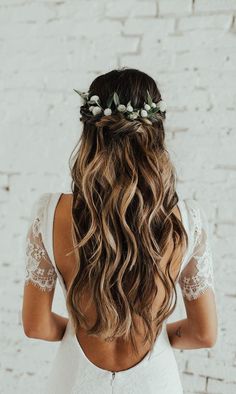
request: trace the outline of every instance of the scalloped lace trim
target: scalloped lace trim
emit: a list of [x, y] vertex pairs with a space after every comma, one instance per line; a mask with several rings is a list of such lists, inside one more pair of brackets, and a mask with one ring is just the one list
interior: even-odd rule
[[192, 300], [196, 299], [208, 289], [211, 288], [214, 292], [214, 278], [212, 258], [212, 252], [209, 244], [208, 233], [207, 229], [203, 227], [199, 210], [192, 207], [190, 209], [194, 223], [194, 234], [195, 244], [194, 248], [193, 255], [181, 274], [179, 281], [183, 296], [188, 300]]
[[44, 215], [45, 202], [48, 201], [49, 194], [45, 193], [40, 199], [37, 206], [37, 211], [36, 215], [33, 220], [27, 234], [26, 243], [26, 263], [25, 284], [27, 285], [31, 283], [36, 286], [40, 289], [44, 291], [50, 291], [54, 289], [56, 285], [57, 274], [44, 246], [42, 236], [41, 230], [41, 226]]

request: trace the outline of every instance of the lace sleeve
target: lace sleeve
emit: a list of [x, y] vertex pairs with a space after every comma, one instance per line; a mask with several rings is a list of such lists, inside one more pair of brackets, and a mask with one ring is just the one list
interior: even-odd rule
[[192, 300], [196, 299], [208, 289], [211, 288], [214, 292], [214, 281], [213, 268], [212, 253], [209, 240], [208, 222], [205, 213], [202, 208], [193, 206], [189, 209], [192, 214], [194, 226], [194, 244], [192, 253], [188, 262], [181, 273], [179, 279], [179, 283], [184, 298], [188, 300]]
[[42, 236], [42, 232], [41, 227], [43, 218], [42, 203], [42, 198], [38, 207], [32, 220], [26, 236], [26, 254], [25, 277], [25, 285], [31, 283], [36, 286], [43, 291], [50, 291], [54, 289], [56, 285], [57, 274], [53, 265], [48, 255], [43, 242]]

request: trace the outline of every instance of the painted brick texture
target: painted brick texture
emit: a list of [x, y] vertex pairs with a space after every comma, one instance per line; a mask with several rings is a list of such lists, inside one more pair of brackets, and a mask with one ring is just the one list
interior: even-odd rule
[[[70, 191], [70, 180], [68, 162], [70, 153], [78, 139], [81, 129], [78, 112], [78, 97], [73, 93], [73, 88], [85, 89], [96, 76], [113, 68], [124, 66], [139, 68], [154, 77], [168, 106], [166, 124], [167, 145], [176, 168], [178, 177], [178, 190], [181, 197], [196, 198], [205, 208], [208, 217], [213, 251], [219, 327], [218, 342], [213, 348], [188, 351], [175, 351], [184, 387], [185, 394], [234, 394], [236, 390], [236, 342], [235, 335], [236, 291], [235, 287], [236, 279], [235, 249], [236, 239], [236, 157], [235, 116], [236, 98], [235, 89], [236, 69], [236, 2], [232, 0], [133, 0], [129, 1], [81, 0], [0, 0], [0, 37], [1, 67], [0, 90], [1, 97], [0, 114], [1, 118], [0, 173], [0, 205], [1, 273], [0, 277], [1, 323], [0, 346], [1, 350], [0, 393], [14, 394], [40, 393], [58, 344], [28, 339], [24, 336], [19, 316], [21, 306], [24, 275], [24, 260], [23, 239], [28, 223], [31, 205], [39, 194], [46, 191]], [[66, 313], [61, 290], [56, 288], [54, 310], [60, 313]], [[183, 304], [181, 298], [172, 319], [183, 317]]]

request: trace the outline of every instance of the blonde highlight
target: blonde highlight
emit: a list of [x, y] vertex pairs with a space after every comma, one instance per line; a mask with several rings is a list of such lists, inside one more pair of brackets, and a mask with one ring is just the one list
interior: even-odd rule
[[[130, 340], [134, 351], [138, 353], [135, 336], [139, 332], [141, 323], [145, 333], [143, 342], [149, 341], [152, 347], [165, 319], [171, 314], [175, 307], [177, 297], [175, 283], [172, 273], [173, 266], [178, 266], [181, 260], [188, 241], [186, 232], [181, 222], [172, 211], [178, 202], [178, 196], [175, 189], [176, 175], [167, 150], [165, 146], [164, 115], [157, 117], [154, 123], [146, 119], [130, 121], [119, 113], [94, 117], [94, 121], [86, 122], [86, 114], [82, 112], [83, 130], [78, 144], [73, 153], [70, 164], [72, 180], [73, 199], [72, 210], [74, 251], [77, 264], [75, 274], [67, 295], [67, 307], [72, 319], [75, 329], [80, 326], [86, 329], [88, 335], [98, 336], [108, 341], [121, 337], [125, 340]], [[90, 86], [90, 91], [104, 99], [114, 87], [125, 101], [132, 92], [133, 101], [140, 104], [143, 100], [142, 93], [148, 88], [155, 100], [160, 100], [160, 94], [155, 82], [150, 76], [138, 70], [122, 68], [97, 77]], [[90, 296], [90, 304], [95, 305], [96, 317], [94, 324], [90, 325], [82, 306], [86, 293]], [[157, 313], [153, 316], [153, 303], [157, 296], [160, 285], [164, 288], [164, 298]], [[171, 250], [163, 268], [162, 262], [167, 250]]]

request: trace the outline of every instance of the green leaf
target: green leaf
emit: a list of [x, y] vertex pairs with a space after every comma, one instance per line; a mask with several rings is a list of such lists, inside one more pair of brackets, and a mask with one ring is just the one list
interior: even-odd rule
[[73, 89], [76, 93], [80, 95], [84, 100], [87, 100], [87, 96], [86, 96], [85, 92], [80, 91], [75, 89]]
[[147, 102], [151, 107], [152, 103], [152, 99], [150, 95], [148, 89], [147, 92]]
[[115, 92], [114, 91], [113, 99], [116, 106], [118, 106], [120, 103], [119, 97], [117, 93]]
[[80, 90], [73, 89], [75, 92], [81, 96], [82, 96], [82, 92], [78, 91]]
[[157, 107], [155, 108], [153, 108], [152, 111], [154, 113], [158, 112], [159, 110]]
[[98, 107], [99, 106], [102, 110], [103, 108], [100, 103], [100, 102], [97, 101], [96, 103]]
[[110, 95], [107, 101], [107, 108], [110, 108], [112, 104], [113, 100], [113, 94], [110, 94]]

